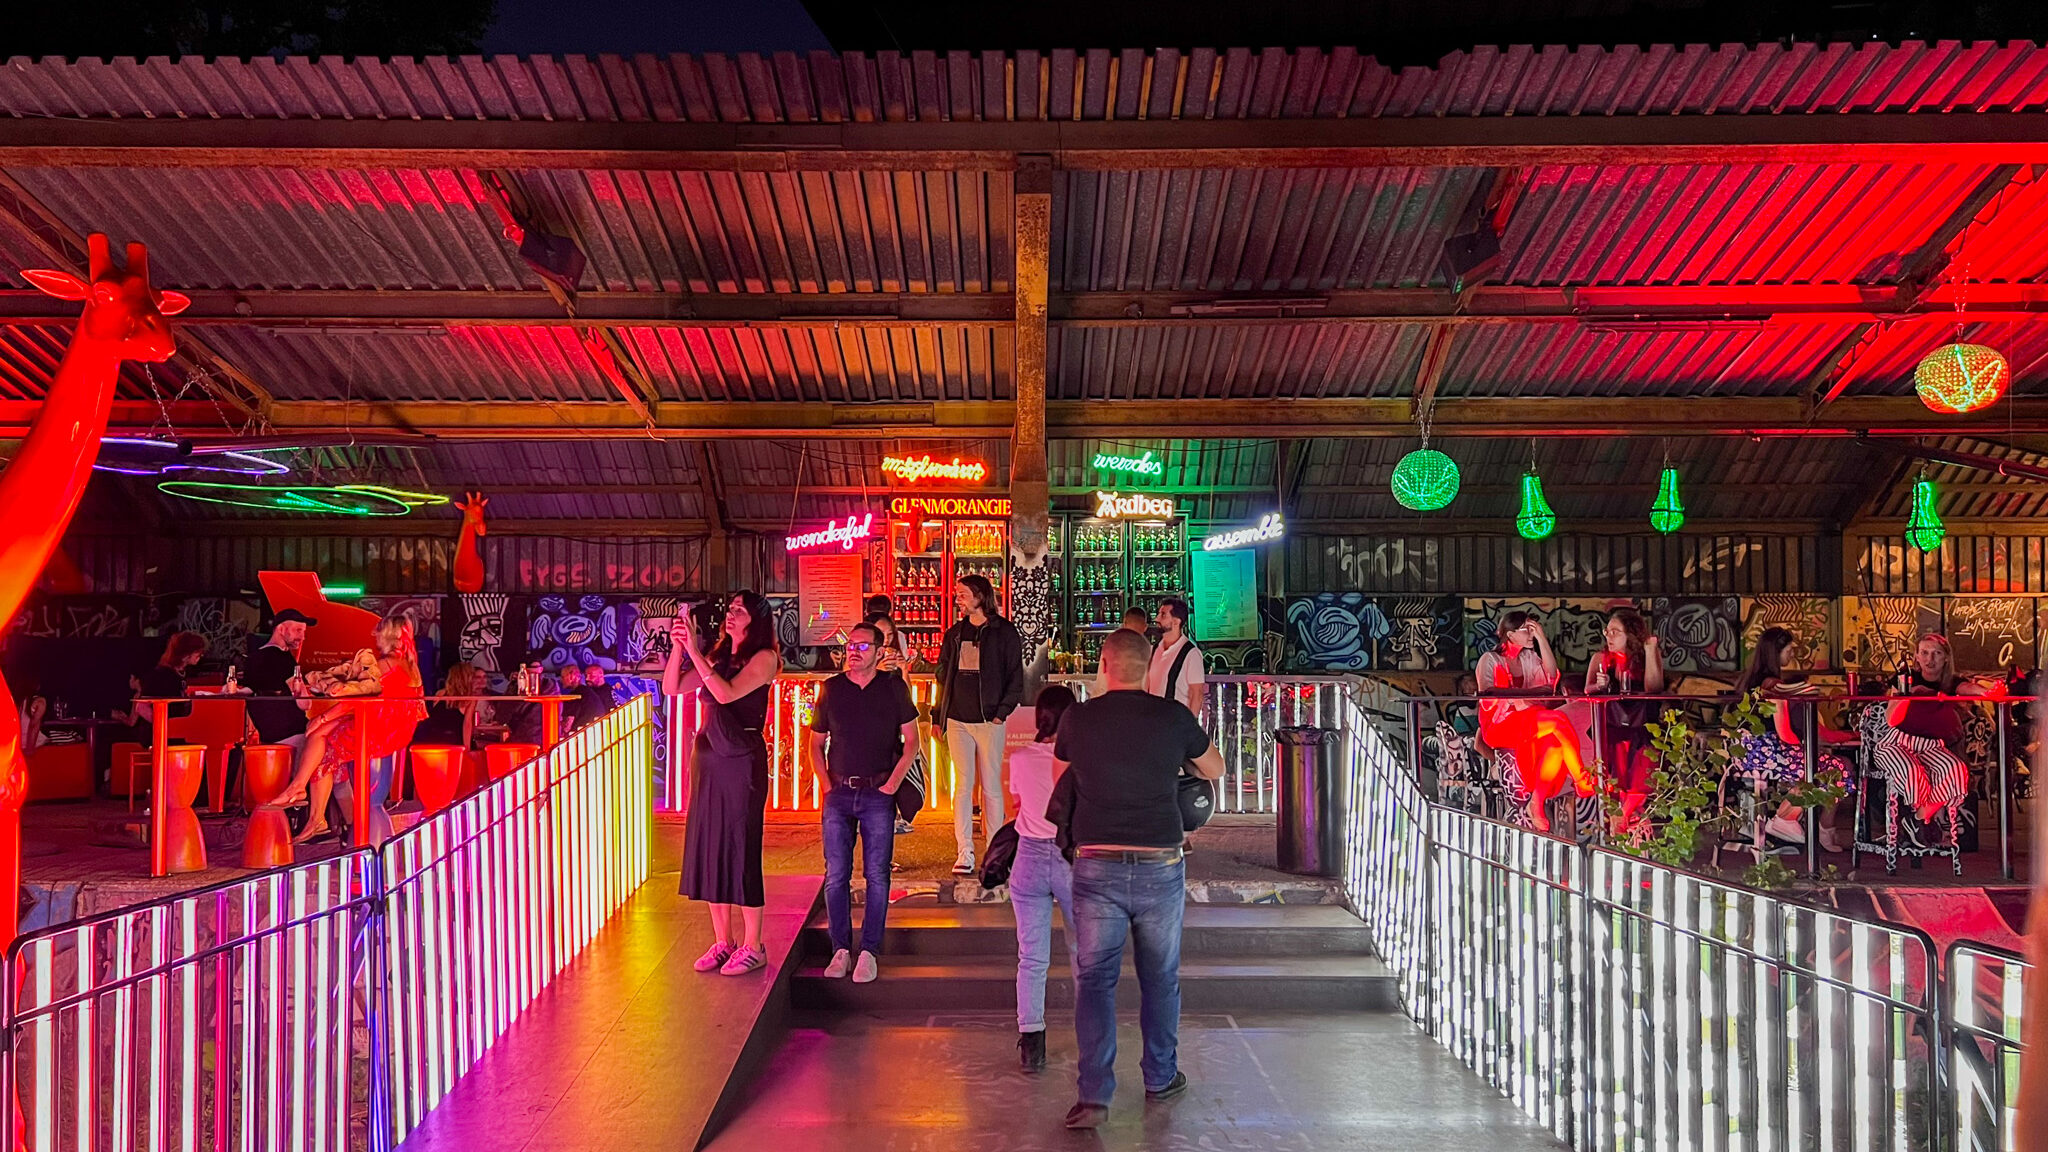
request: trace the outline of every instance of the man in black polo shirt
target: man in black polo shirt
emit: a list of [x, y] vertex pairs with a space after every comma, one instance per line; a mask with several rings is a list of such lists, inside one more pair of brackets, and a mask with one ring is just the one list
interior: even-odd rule
[[1065, 1119], [1069, 1128], [1096, 1128], [1106, 1121], [1115, 1086], [1116, 992], [1126, 940], [1133, 944], [1141, 994], [1142, 1070], [1148, 1098], [1167, 1101], [1186, 1091], [1187, 1079], [1177, 1068], [1177, 1032], [1180, 1003], [1178, 973], [1185, 894], [1182, 821], [1176, 792], [1182, 768], [1211, 781], [1223, 775], [1224, 762], [1193, 715], [1180, 703], [1144, 691], [1151, 649], [1144, 635], [1120, 629], [1106, 637], [1100, 659], [1105, 692], [1069, 709], [1060, 723], [1053, 756], [1074, 779], [1069, 828], [1076, 851], [1073, 874], [1078, 1100]]
[[247, 707], [247, 715], [263, 744], [303, 747], [307, 725], [304, 703], [278, 697], [304, 696], [303, 689], [295, 690], [299, 675], [298, 658], [307, 630], [315, 621], [295, 609], [287, 609], [275, 615], [272, 633], [266, 643], [252, 652], [242, 682], [253, 695], [274, 699], [252, 701]]
[[[813, 710], [810, 738], [803, 743], [805, 761], [825, 790], [822, 808], [823, 843], [826, 868], [824, 891], [833, 956], [824, 973], [829, 978], [844, 977], [851, 970], [856, 983], [872, 982], [878, 975], [877, 959], [885, 934], [894, 839], [895, 793], [912, 765], [917, 745], [918, 712], [903, 677], [878, 671], [884, 641], [877, 626], [864, 623], [852, 627], [845, 648], [845, 671], [825, 681]], [[851, 870], [856, 833], [863, 848], [866, 897], [857, 962], [851, 962]]]

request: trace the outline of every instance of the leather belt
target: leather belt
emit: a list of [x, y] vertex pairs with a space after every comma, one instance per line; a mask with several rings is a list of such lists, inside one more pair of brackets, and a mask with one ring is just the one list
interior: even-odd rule
[[869, 776], [849, 776], [840, 778], [839, 783], [843, 786], [855, 790], [877, 787], [881, 778]]
[[1183, 851], [1179, 848], [1136, 850], [1127, 850], [1084, 846], [1077, 849], [1076, 854], [1080, 857], [1136, 864], [1174, 863], [1183, 859]]

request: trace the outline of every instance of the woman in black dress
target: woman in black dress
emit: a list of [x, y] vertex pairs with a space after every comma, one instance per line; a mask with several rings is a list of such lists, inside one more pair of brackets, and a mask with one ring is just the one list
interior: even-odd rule
[[671, 631], [671, 648], [662, 686], [669, 697], [702, 690], [703, 720], [696, 738], [681, 873], [680, 894], [709, 903], [716, 940], [695, 965], [696, 971], [739, 975], [762, 968], [767, 963], [762, 940], [763, 873], [762, 868], [763, 830], [768, 787], [768, 754], [763, 734], [772, 683], [781, 670], [770, 606], [760, 595], [745, 590], [732, 596], [715, 646], [707, 657], [697, 632], [687, 617], [679, 617]]

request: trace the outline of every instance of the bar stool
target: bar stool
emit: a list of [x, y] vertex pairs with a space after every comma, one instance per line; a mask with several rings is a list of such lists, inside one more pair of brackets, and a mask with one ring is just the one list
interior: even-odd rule
[[164, 806], [164, 857], [169, 874], [204, 870], [208, 865], [203, 835], [193, 807], [205, 778], [208, 748], [197, 745], [177, 745], [165, 750], [167, 783], [164, 796], [152, 800]]
[[241, 860], [243, 867], [258, 869], [288, 866], [295, 861], [288, 817], [283, 809], [269, 806], [282, 791], [292, 774], [295, 749], [284, 745], [246, 745], [244, 749], [244, 785], [251, 809], [248, 819]]
[[487, 746], [485, 750], [487, 773], [492, 782], [500, 779], [522, 765], [540, 756], [540, 747], [532, 744], [502, 743]]
[[430, 815], [448, 807], [458, 793], [462, 774], [464, 750], [458, 747], [441, 745], [415, 745], [410, 750], [414, 787], [424, 813]]

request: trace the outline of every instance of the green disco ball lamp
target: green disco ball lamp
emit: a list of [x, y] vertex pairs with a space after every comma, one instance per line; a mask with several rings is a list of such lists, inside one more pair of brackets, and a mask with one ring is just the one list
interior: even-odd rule
[[1391, 487], [1393, 495], [1403, 507], [1417, 511], [1436, 511], [1448, 506], [1458, 494], [1461, 477], [1456, 462], [1443, 452], [1425, 447], [1408, 452], [1397, 464], [1392, 474]]
[[1515, 522], [1519, 535], [1528, 540], [1539, 540], [1549, 537], [1555, 528], [1557, 517], [1543, 495], [1541, 478], [1533, 471], [1523, 473], [1521, 480], [1522, 503]]

